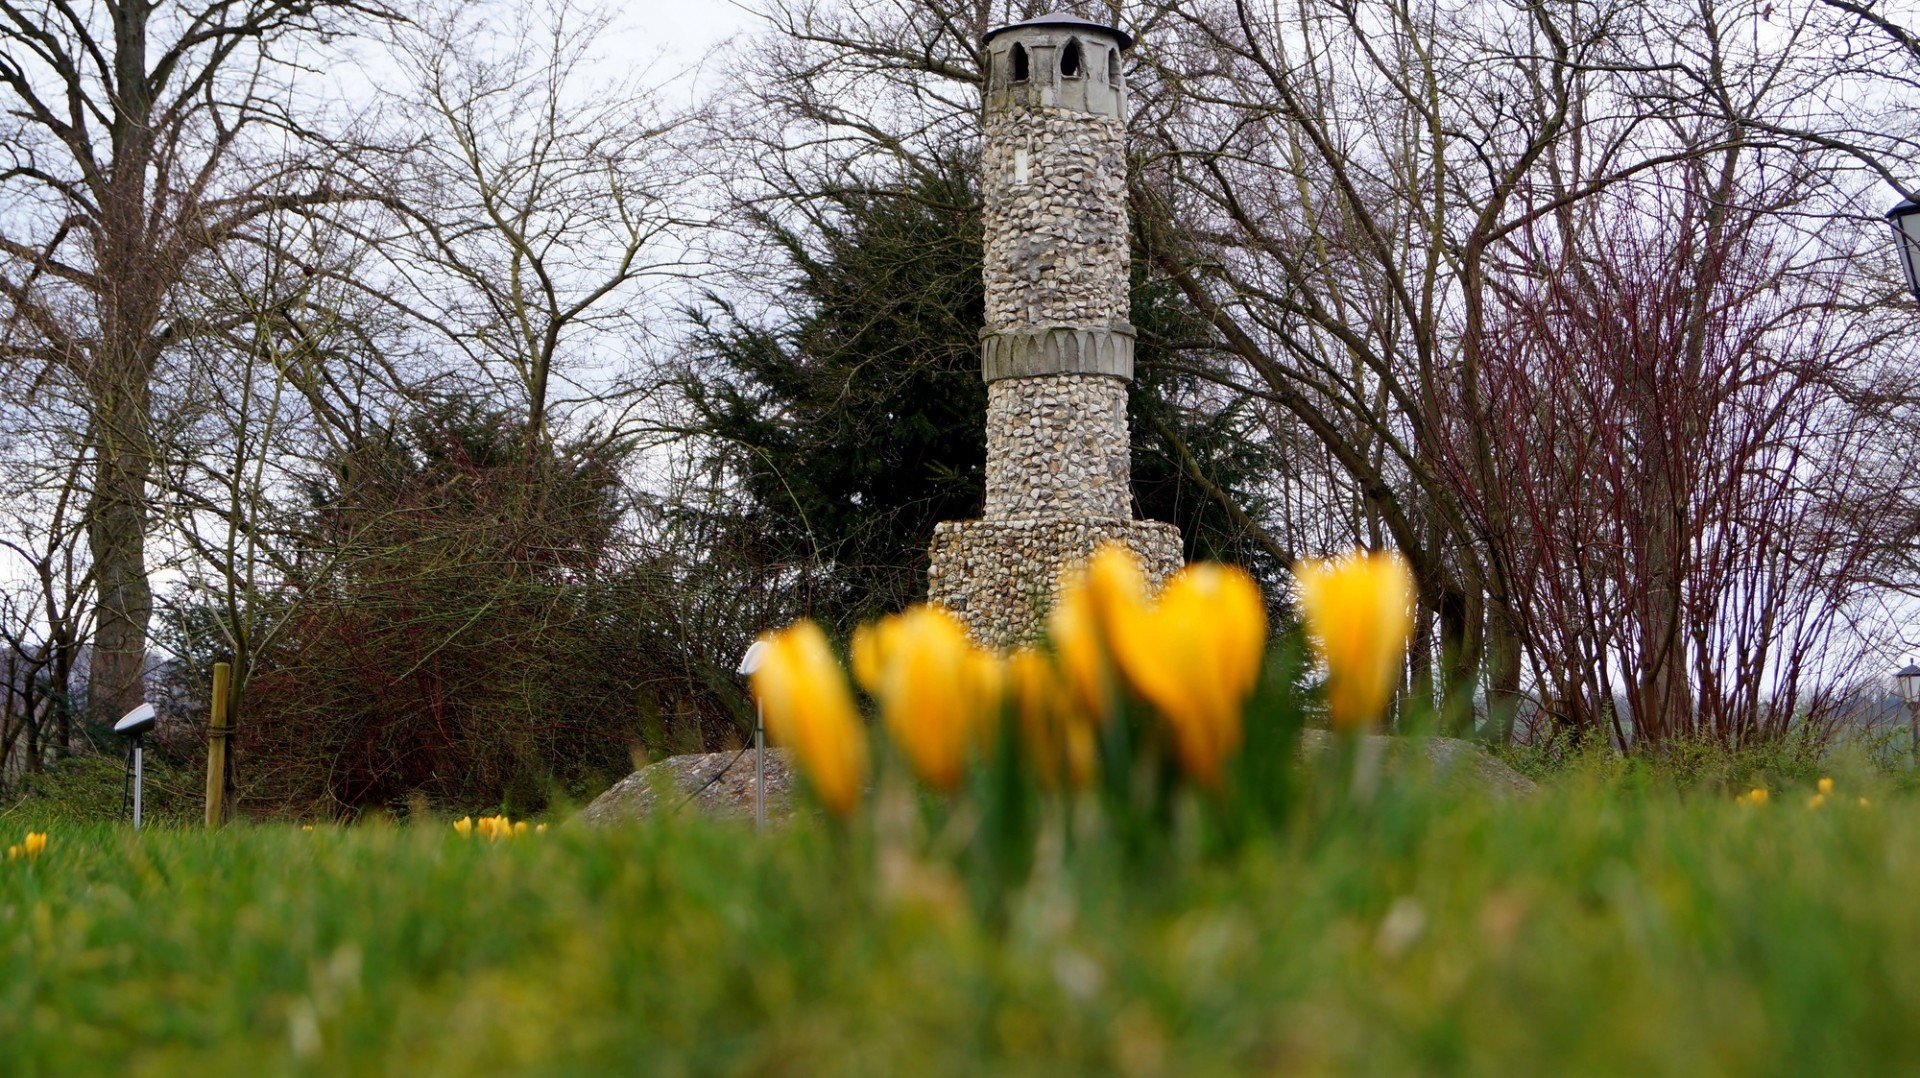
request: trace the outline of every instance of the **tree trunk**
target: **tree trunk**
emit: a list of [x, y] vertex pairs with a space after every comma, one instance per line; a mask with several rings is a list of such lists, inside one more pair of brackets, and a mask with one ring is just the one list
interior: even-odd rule
[[1450, 734], [1471, 728], [1474, 718], [1473, 692], [1480, 663], [1480, 628], [1481, 612], [1479, 603], [1462, 588], [1447, 585], [1442, 591], [1438, 607], [1443, 684], [1442, 689], [1442, 731]]
[[1684, 735], [1691, 727], [1691, 694], [1686, 666], [1681, 614], [1683, 555], [1678, 538], [1680, 525], [1671, 482], [1658, 475], [1646, 485], [1644, 506], [1648, 517], [1647, 572], [1641, 620], [1639, 698], [1636, 713], [1636, 736], [1661, 741]]
[[1505, 600], [1496, 599], [1489, 602], [1486, 622], [1488, 679], [1488, 740], [1504, 744], [1511, 735], [1520, 698], [1520, 684], [1522, 669], [1522, 635]]
[[144, 365], [129, 356], [130, 372], [96, 387], [97, 428], [94, 443], [94, 483], [88, 511], [87, 532], [98, 598], [88, 689], [88, 710], [95, 722], [111, 722], [140, 703], [144, 695], [143, 681], [146, 639], [153, 602], [143, 546], [148, 532], [147, 486], [153, 462], [147, 446], [148, 394]]
[[93, 484], [86, 523], [98, 599], [88, 690], [88, 711], [96, 721], [111, 721], [140, 703], [144, 695], [145, 642], [153, 603], [144, 550], [148, 529], [147, 487], [153, 466], [150, 421], [151, 381], [157, 360], [154, 335], [167, 285], [179, 272], [163, 240], [156, 235], [149, 192], [154, 142], [147, 62], [149, 4], [129, 4], [113, 10], [113, 62], [119, 104], [112, 127], [113, 156], [101, 206], [98, 273], [107, 286], [100, 298], [101, 334], [91, 365]]

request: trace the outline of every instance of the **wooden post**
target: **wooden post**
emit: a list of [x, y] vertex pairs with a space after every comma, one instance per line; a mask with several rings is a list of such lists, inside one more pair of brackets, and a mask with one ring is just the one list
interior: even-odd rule
[[232, 667], [226, 662], [217, 662], [213, 668], [206, 793], [206, 824], [210, 829], [219, 827], [225, 822], [226, 800], [226, 778], [228, 755], [228, 698]]

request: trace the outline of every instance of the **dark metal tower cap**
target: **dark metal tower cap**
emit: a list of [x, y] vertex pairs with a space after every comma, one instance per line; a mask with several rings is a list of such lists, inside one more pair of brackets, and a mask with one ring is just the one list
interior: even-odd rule
[[1077, 29], [1101, 33], [1118, 39], [1121, 51], [1129, 49], [1134, 43], [1133, 36], [1123, 30], [1086, 19], [1065, 11], [1055, 11], [1032, 19], [991, 29], [984, 35], [983, 44], [991, 42], [995, 37], [1010, 31], [1032, 28], [1054, 28]]

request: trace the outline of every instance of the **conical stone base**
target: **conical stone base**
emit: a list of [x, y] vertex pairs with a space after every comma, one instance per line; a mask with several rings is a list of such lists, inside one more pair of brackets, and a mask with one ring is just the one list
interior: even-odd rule
[[1096, 519], [1080, 521], [1014, 521], [984, 520], [945, 522], [937, 525], [930, 553], [929, 600], [952, 611], [964, 622], [978, 644], [1002, 649], [1032, 642], [1042, 633], [1046, 613], [1055, 601], [1063, 572], [1081, 565], [1103, 542], [1121, 541], [1137, 554], [1152, 587], [1158, 589], [1183, 563], [1179, 530], [1167, 522]]

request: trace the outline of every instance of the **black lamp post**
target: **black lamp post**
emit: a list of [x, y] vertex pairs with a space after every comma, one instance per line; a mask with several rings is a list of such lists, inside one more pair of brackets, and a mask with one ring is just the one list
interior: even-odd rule
[[1910, 662], [1907, 666], [1895, 673], [1894, 682], [1898, 694], [1909, 710], [1910, 726], [1913, 736], [1915, 753], [1920, 756], [1920, 666]]
[[1887, 217], [1895, 233], [1897, 250], [1909, 289], [1916, 299], [1920, 301], [1920, 201], [1905, 199], [1888, 212]]

